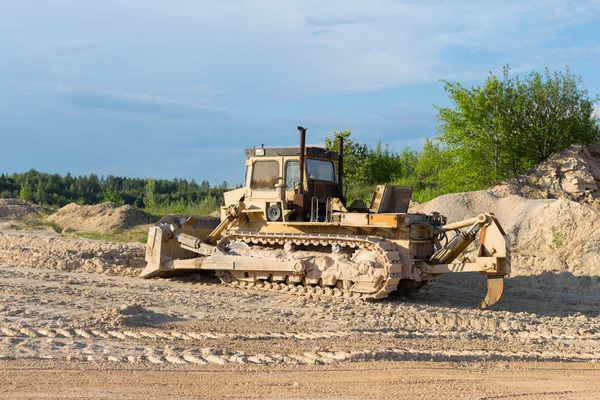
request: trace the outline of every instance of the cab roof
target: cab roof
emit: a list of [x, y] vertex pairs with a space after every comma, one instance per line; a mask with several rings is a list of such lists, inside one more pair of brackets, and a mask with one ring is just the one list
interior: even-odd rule
[[[259, 148], [253, 148], [245, 149], [245, 153], [246, 157], [277, 156], [299, 156], [300, 152], [300, 147], [289, 147], [267, 148], [257, 147]], [[338, 160], [338, 152], [330, 151], [320, 147], [310, 146], [306, 146], [305, 155], [309, 157], [325, 158], [327, 159]]]

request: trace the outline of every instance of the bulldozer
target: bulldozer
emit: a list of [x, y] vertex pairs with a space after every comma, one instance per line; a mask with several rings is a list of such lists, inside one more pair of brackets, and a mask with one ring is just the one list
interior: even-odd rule
[[[253, 288], [305, 295], [371, 300], [382, 299], [394, 293], [407, 293], [418, 290], [425, 284], [449, 273], [478, 272], [487, 277], [487, 293], [480, 306], [485, 309], [498, 302], [503, 295], [505, 278], [510, 272], [510, 242], [497, 219], [492, 213], [485, 213], [466, 220], [450, 223], [439, 213], [408, 213], [412, 192], [412, 188], [390, 185], [378, 185], [369, 205], [357, 199], [347, 206], [344, 178], [343, 137], [338, 137], [338, 152], [306, 145], [306, 128], [298, 127], [300, 134], [299, 147], [266, 148], [262, 146], [246, 149], [246, 178], [244, 187], [225, 192], [219, 218], [167, 216], [150, 228], [145, 257], [147, 265], [140, 274], [142, 278], [165, 277], [197, 271], [212, 271], [224, 284], [245, 288]], [[478, 248], [461, 257], [478, 236]]]

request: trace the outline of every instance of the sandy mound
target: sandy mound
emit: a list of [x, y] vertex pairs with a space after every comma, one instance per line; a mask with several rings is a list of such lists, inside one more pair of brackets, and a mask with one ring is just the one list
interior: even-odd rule
[[156, 218], [147, 213], [129, 205], [121, 206], [111, 203], [106, 203], [82, 206], [72, 203], [60, 209], [54, 214], [47, 217], [47, 220], [55, 222], [62, 227], [84, 232], [108, 232], [116, 230], [124, 229], [139, 225], [147, 224], [155, 222]]
[[26, 201], [18, 199], [0, 199], [0, 221], [5, 220], [21, 220], [30, 217], [34, 217], [44, 213], [49, 209]]
[[105, 309], [97, 312], [90, 316], [83, 324], [92, 326], [101, 325], [116, 327], [128, 327], [150, 326], [176, 319], [166, 315], [157, 313], [153, 311], [149, 310], [138, 304], [133, 304], [129, 305], [125, 305], [115, 308]]
[[448, 217], [448, 222], [453, 222], [472, 217], [484, 212], [491, 212], [495, 214], [511, 239], [513, 275], [526, 274], [545, 271], [569, 271], [575, 275], [600, 275], [600, 209], [563, 198], [556, 200], [533, 200], [514, 195], [499, 197], [485, 191], [478, 191], [441, 196], [431, 201], [411, 208], [411, 212], [430, 212], [437, 211]]
[[554, 155], [534, 168], [499, 185], [491, 188], [492, 193], [502, 196], [517, 194], [527, 198], [537, 199], [548, 198], [564, 198], [593, 205], [600, 208], [600, 145], [572, 145], [572, 146]]
[[146, 247], [140, 243], [117, 243], [70, 239], [26, 234], [0, 234], [0, 264], [61, 270], [68, 271], [76, 271], [114, 275], [138, 276], [139, 272], [145, 265], [144, 256]]

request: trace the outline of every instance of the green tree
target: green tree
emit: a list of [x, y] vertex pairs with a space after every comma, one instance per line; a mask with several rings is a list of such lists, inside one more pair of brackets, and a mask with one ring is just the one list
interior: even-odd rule
[[401, 152], [399, 155], [399, 160], [400, 166], [402, 173], [402, 177], [408, 178], [415, 175], [415, 170], [418, 158], [420, 153], [418, 151], [410, 150], [410, 148], [406, 147]]
[[370, 182], [371, 178], [369, 172], [370, 168], [368, 160], [369, 149], [367, 145], [356, 142], [350, 138], [351, 130], [345, 130], [341, 131], [334, 131], [333, 138], [325, 137], [325, 148], [331, 151], [338, 151], [339, 136], [343, 138], [344, 149], [343, 153], [344, 161], [344, 175], [348, 184], [355, 183], [365, 183]]
[[523, 148], [525, 156], [537, 163], [547, 158], [554, 152], [565, 148], [574, 143], [580, 143], [587, 144], [597, 142], [600, 138], [600, 129], [593, 104], [599, 100], [598, 96], [590, 97], [587, 89], [583, 85], [582, 77], [570, 73], [568, 66], [564, 72], [560, 71], [552, 73], [546, 68], [543, 74], [532, 72], [522, 81], [517, 77], [513, 80], [514, 92], [511, 102], [511, 110], [516, 116], [510, 120], [512, 130], [521, 136], [517, 142], [524, 144]]
[[379, 141], [374, 148], [370, 148], [368, 153], [367, 162], [368, 174], [370, 183], [388, 183], [404, 175], [401, 157], [397, 153], [390, 149], [388, 145], [383, 146], [381, 142]]
[[157, 206], [155, 191], [155, 182], [154, 180], [150, 178], [146, 180], [145, 189], [145, 195], [144, 200], [145, 208], [149, 210], [155, 210]]
[[134, 207], [135, 207], [139, 209], [143, 209], [144, 207], [144, 201], [142, 197], [140, 196], [141, 197], [137, 197], [134, 203]]
[[440, 139], [453, 165], [445, 174], [446, 179], [454, 179], [468, 183], [464, 190], [471, 188], [482, 188], [509, 177], [544, 160], [554, 152], [559, 151], [574, 143], [594, 143], [600, 139], [600, 130], [597, 118], [594, 114], [594, 103], [599, 97], [591, 98], [580, 77], [572, 74], [568, 68], [563, 72], [550, 73], [547, 68], [543, 74], [534, 71], [522, 79], [518, 76], [511, 79], [509, 67], [505, 66], [501, 79], [491, 73], [483, 86], [477, 86], [467, 89], [459, 83], [444, 81], [446, 90], [453, 103], [452, 108], [436, 107], [438, 112]]
[[117, 189], [111, 186], [107, 186], [103, 191], [103, 195], [102, 202], [111, 202], [116, 204], [123, 205], [124, 201], [122, 196]]
[[37, 183], [36, 187], [35, 196], [35, 202], [38, 204], [47, 204], [50, 196], [49, 197], [47, 193], [44, 189], [44, 186], [41, 180]]
[[19, 193], [19, 198], [22, 200], [29, 201], [33, 202], [35, 200], [34, 197], [32, 185], [30, 184], [29, 180], [25, 180], [24, 184], [23, 184]]

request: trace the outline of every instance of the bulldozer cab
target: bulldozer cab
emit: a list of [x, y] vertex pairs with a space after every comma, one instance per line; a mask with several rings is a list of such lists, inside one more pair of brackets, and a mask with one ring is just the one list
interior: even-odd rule
[[[256, 148], [246, 149], [246, 185], [245, 196], [246, 202], [254, 203], [257, 207], [272, 211], [268, 216], [270, 221], [288, 221], [290, 216], [295, 220], [303, 220], [310, 219], [311, 207], [316, 214], [315, 208], [325, 212], [327, 200], [335, 198], [341, 199], [343, 195], [339, 179], [338, 153], [330, 151], [319, 147], [307, 146], [302, 157], [300, 147], [270, 148]], [[322, 219], [324, 214], [320, 215], [312, 215], [315, 220]], [[260, 206], [261, 201], [265, 206]]]

